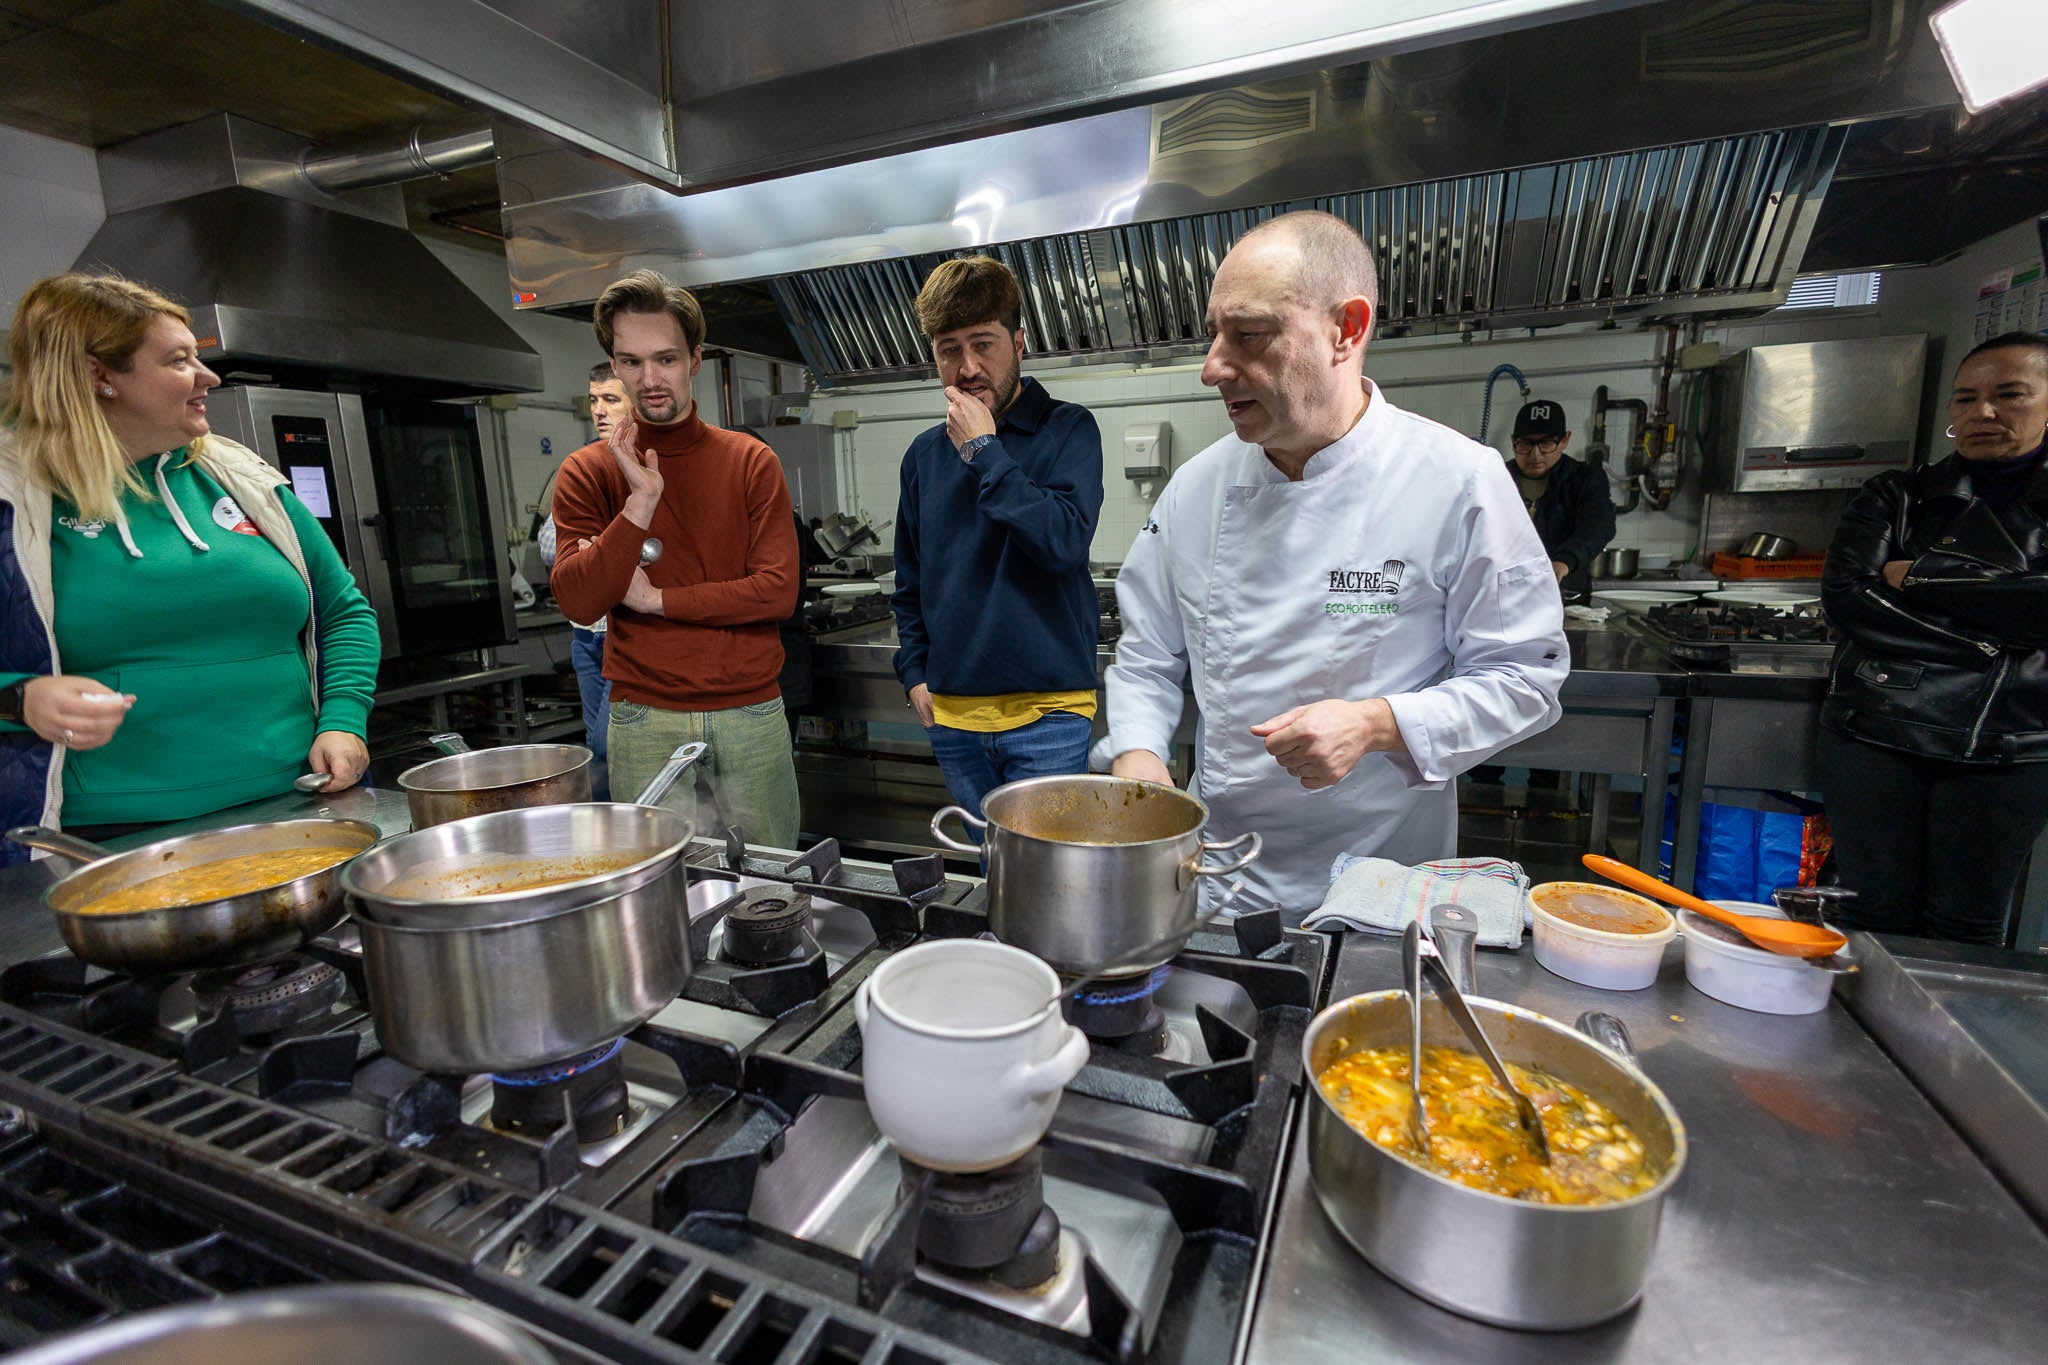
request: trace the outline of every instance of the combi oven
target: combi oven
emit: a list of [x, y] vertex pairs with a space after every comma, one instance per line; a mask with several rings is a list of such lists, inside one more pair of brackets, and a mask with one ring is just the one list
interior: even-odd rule
[[384, 657], [417, 656], [510, 644], [516, 637], [509, 561], [502, 549], [504, 495], [495, 459], [488, 457], [475, 405], [415, 399], [396, 401], [354, 394], [230, 384], [209, 397], [209, 417], [214, 430], [255, 450], [287, 475], [293, 490], [319, 520], [377, 613]]

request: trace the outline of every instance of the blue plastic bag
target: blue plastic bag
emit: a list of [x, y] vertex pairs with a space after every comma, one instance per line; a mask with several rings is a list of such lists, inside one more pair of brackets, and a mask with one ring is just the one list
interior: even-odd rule
[[[1798, 883], [1805, 817], [1795, 813], [1759, 811], [1707, 802], [1702, 805], [1694, 893], [1708, 900], [1735, 900], [1769, 903], [1772, 890]], [[1667, 793], [1661, 854], [1662, 876], [1671, 879], [1676, 809], [1676, 795]]]

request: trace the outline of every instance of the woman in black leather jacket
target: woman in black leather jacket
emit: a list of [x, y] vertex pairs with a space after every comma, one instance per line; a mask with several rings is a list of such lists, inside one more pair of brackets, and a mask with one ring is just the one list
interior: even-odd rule
[[2042, 469], [2048, 430], [2048, 336], [2013, 332], [1978, 345], [1960, 365], [1948, 409], [1957, 452], [1938, 463], [1870, 479], [1847, 510], [1827, 554], [1822, 589], [1825, 611], [1842, 636], [1821, 717], [1818, 757], [1842, 882], [1862, 894], [1841, 916], [1844, 926], [1992, 944], [2002, 943], [2014, 891], [2029, 849], [2048, 821], [2048, 470]]

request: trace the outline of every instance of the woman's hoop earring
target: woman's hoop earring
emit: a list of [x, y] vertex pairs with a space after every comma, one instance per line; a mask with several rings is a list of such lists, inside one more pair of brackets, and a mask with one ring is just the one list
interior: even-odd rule
[[1956, 433], [1953, 423], [1947, 427], [1945, 435], [1949, 439], [1955, 439]]

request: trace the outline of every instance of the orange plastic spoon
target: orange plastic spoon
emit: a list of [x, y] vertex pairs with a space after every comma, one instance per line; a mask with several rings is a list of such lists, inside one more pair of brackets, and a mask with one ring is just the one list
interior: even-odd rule
[[1733, 913], [1612, 858], [1594, 854], [1583, 854], [1582, 863], [1595, 873], [1664, 903], [1688, 909], [1737, 931], [1758, 946], [1779, 954], [1803, 958], [1818, 958], [1837, 952], [1848, 944], [1845, 936], [1834, 929], [1791, 921]]

